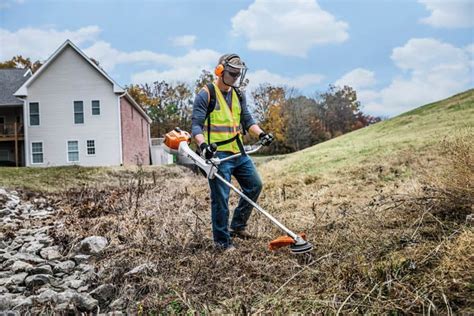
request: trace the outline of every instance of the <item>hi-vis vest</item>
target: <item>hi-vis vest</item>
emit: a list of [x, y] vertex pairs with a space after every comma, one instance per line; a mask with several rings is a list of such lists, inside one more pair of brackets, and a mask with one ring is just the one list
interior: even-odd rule
[[[210, 120], [207, 118], [204, 126], [204, 136], [206, 141], [210, 140], [210, 143], [217, 143], [218, 147], [218, 151], [227, 151], [235, 153], [239, 153], [240, 151], [237, 141], [233, 141], [227, 144], [219, 145], [219, 143], [233, 138], [239, 134], [240, 141], [242, 142], [242, 137], [240, 129], [241, 125], [240, 126], [241, 107], [238, 96], [235, 90], [231, 88], [232, 98], [232, 106], [229, 107], [223, 95], [218, 87], [213, 83], [216, 96], [216, 104], [214, 110], [209, 115]], [[210, 128], [210, 139], [208, 133], [208, 126], [209, 122], [211, 123]]]

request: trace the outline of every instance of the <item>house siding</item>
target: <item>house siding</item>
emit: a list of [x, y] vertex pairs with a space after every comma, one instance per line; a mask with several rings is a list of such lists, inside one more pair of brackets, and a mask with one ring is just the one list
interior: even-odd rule
[[[67, 142], [76, 139], [79, 143], [79, 161], [74, 163], [85, 166], [105, 166], [120, 165], [120, 137], [118, 97], [113, 91], [113, 85], [71, 47], [66, 47], [56, 58], [28, 88], [28, 96], [25, 101], [26, 113], [25, 122], [27, 127], [28, 149], [32, 142], [43, 141], [44, 164], [34, 164], [34, 166], [53, 166], [74, 164], [68, 162]], [[29, 102], [39, 102], [40, 126], [29, 126]], [[74, 101], [83, 101], [84, 109], [84, 124], [74, 124]], [[87, 155], [86, 140], [95, 140], [96, 154], [92, 156]], [[92, 115], [92, 100], [100, 100], [100, 115]], [[31, 153], [27, 158], [27, 164], [31, 166]]]
[[125, 165], [129, 165], [136, 164], [138, 160], [145, 165], [150, 165], [150, 154], [149, 123], [125, 97], [120, 98], [122, 134], [122, 141], [123, 163]]

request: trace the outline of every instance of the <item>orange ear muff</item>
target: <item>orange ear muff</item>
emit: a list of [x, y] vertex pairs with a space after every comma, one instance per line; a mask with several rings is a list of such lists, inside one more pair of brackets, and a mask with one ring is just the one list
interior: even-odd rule
[[221, 77], [223, 73], [224, 69], [224, 65], [220, 64], [217, 67], [216, 65], [215, 71], [215, 75], [219, 77]]

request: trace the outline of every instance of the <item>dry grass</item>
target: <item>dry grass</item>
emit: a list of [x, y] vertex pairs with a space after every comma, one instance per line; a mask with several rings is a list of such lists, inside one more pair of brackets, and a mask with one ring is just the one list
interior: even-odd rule
[[[304, 231], [315, 246], [313, 254], [297, 257], [284, 250], [273, 252], [267, 251], [267, 243], [281, 233], [264, 218], [256, 213], [251, 216], [249, 230], [258, 237], [247, 241], [237, 241], [238, 251], [228, 255], [215, 251], [212, 244], [207, 180], [183, 168], [152, 168], [121, 171], [110, 170], [90, 181], [61, 190], [56, 188], [50, 198], [64, 209], [57, 217], [65, 225], [54, 234], [68, 252], [84, 237], [92, 235], [107, 236], [111, 246], [94, 262], [100, 269], [98, 283], [112, 282], [119, 287], [119, 296], [125, 298], [130, 314], [185, 313], [193, 312], [247, 314], [251, 313], [412, 314], [474, 314], [474, 263], [473, 252], [474, 236], [472, 224], [465, 216], [473, 213], [473, 128], [458, 129], [474, 122], [474, 89], [446, 100], [429, 105], [396, 118], [337, 138], [293, 155], [260, 159], [259, 169], [264, 179], [264, 191], [258, 202], [296, 232]], [[133, 275], [125, 274], [134, 268], [146, 264], [143, 272]], [[231, 205], [237, 205], [236, 194], [231, 196]], [[452, 135], [439, 144], [445, 135]]]
[[[192, 312], [247, 314], [252, 313], [392, 313], [473, 313], [473, 230], [465, 221], [465, 215], [472, 211], [473, 190], [464, 191], [471, 177], [457, 178], [454, 187], [450, 177], [445, 177], [447, 171], [452, 177], [473, 167], [472, 155], [465, 159], [471, 142], [461, 136], [443, 144], [442, 154], [421, 158], [408, 152], [370, 167], [363, 165], [327, 178], [310, 176], [267, 182], [260, 204], [297, 231], [305, 231], [315, 245], [312, 255], [297, 257], [285, 251], [271, 252], [266, 249], [268, 241], [280, 234], [268, 221], [258, 214], [251, 215], [250, 229], [258, 238], [248, 241], [237, 241], [238, 251], [228, 256], [213, 250], [211, 235], [207, 180], [179, 167], [164, 169], [156, 176], [164, 181], [154, 183], [149, 176], [137, 173], [125, 187], [91, 188], [65, 192], [61, 200], [66, 201], [62, 218], [67, 229], [55, 233], [69, 250], [83, 237], [91, 235], [105, 235], [112, 245], [95, 261], [101, 270], [99, 283], [112, 282], [120, 287], [120, 295], [127, 297], [129, 312], [159, 311], [179, 313]], [[142, 273], [131, 276], [124, 275], [133, 268], [144, 264], [148, 265]], [[420, 176], [427, 167], [430, 167], [430, 177]], [[79, 196], [88, 203], [75, 203]], [[236, 205], [237, 199], [233, 194], [231, 204]], [[132, 201], [142, 191], [137, 203]]]

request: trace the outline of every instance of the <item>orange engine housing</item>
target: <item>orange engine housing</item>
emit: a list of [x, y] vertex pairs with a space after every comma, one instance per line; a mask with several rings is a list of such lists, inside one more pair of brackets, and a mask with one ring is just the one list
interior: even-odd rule
[[165, 139], [164, 141], [165, 145], [171, 149], [176, 150], [180, 149], [179, 148], [179, 144], [183, 141], [185, 141], [189, 144], [191, 141], [191, 137], [189, 133], [178, 128], [175, 128], [175, 129], [165, 135]]

